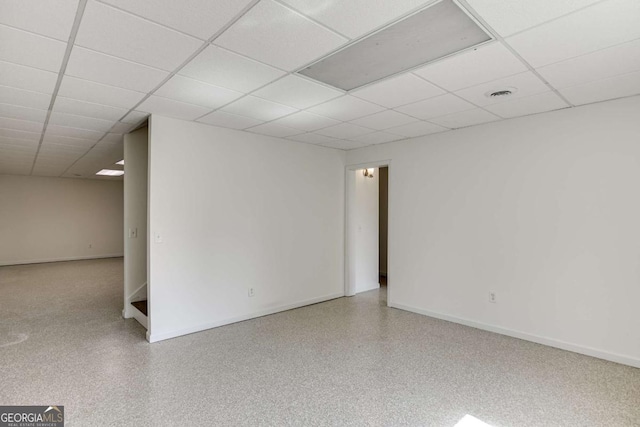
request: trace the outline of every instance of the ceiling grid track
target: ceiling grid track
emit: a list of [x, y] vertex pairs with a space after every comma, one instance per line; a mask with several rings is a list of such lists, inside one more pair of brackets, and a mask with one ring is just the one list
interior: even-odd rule
[[[110, 133], [112, 129], [120, 123], [120, 121], [132, 112], [174, 76], [183, 68], [211, 44], [213, 40], [214, 40], [256, 5], [261, 0], [254, 0], [248, 5], [231, 20], [211, 37], [208, 39], [194, 52], [155, 87], [150, 91], [126, 113], [121, 117], [118, 120], [106, 134], [101, 138], [86, 152], [72, 163], [61, 175], [62, 176], [68, 172], [76, 163], [82, 159], [105, 137]], [[135, 127], [139, 126], [147, 119], [145, 118], [136, 124]]]
[[37, 161], [50, 118], [56, 99], [59, 89], [66, 71], [67, 66], [75, 41], [86, 5], [88, 0], [80, 0], [78, 6], [72, 27], [63, 59], [54, 89], [43, 126], [42, 132], [40, 138], [29, 175], [32, 175]]
[[528, 71], [535, 75], [539, 79], [556, 95], [566, 103], [568, 107], [574, 107], [575, 105], [571, 102], [554, 87], [514, 49], [506, 42], [504, 38], [497, 33], [465, 0], [458, 0], [467, 10], [476, 19], [490, 32], [490, 34], [515, 56], [519, 60], [527, 67]]
[[[476, 125], [638, 95], [640, 31], [635, 22], [640, 6], [635, 0], [576, 0], [572, 2], [540, 1], [540, 5], [461, 0], [401, 0], [373, 2], [358, 0], [338, 6], [305, 0], [240, 0], [236, 3], [187, 0], [182, 5], [152, 0], [74, 0], [58, 5], [21, 3], [0, 16], [0, 36], [7, 45], [0, 53], [0, 158], [0, 173], [88, 178], [122, 157], [123, 135], [144, 125], [153, 114], [305, 143], [346, 150], [414, 138]], [[461, 10], [470, 24], [454, 20]], [[471, 37], [462, 37], [456, 28], [471, 31]], [[393, 43], [409, 46], [407, 53]], [[478, 26], [482, 34], [468, 28]]]

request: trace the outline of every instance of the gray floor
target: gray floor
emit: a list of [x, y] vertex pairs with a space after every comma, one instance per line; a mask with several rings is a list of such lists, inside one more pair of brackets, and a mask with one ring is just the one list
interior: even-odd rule
[[108, 259], [0, 268], [0, 404], [64, 405], [68, 426], [148, 426], [181, 425], [204, 426], [267, 425], [314, 426], [318, 425], [431, 426], [452, 427], [468, 413], [493, 426], [640, 426], [640, 370], [385, 307], [385, 289], [269, 316], [150, 345], [144, 339], [144, 329], [133, 320], [121, 319], [123, 259]]

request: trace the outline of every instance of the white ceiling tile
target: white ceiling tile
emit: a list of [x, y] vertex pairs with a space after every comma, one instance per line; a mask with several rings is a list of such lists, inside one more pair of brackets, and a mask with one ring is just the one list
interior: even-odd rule
[[222, 46], [249, 57], [274, 66], [284, 70], [291, 71], [325, 55], [349, 41], [298, 13], [282, 5], [271, 0], [262, 0], [213, 42], [217, 45]]
[[165, 27], [140, 18], [107, 5], [89, 0], [85, 9], [81, 24], [75, 41], [76, 45], [80, 46], [153, 67], [169, 71], [173, 71], [180, 65], [202, 45], [202, 41]]
[[284, 75], [285, 72], [215, 46], [209, 46], [195, 58], [179, 71], [179, 74], [218, 86], [246, 93], [256, 89]]
[[43, 144], [40, 148], [40, 153], [44, 153], [43, 152], [52, 154], [54, 153], [58, 153], [62, 155], [69, 155], [74, 154], [79, 155], [83, 154], [87, 152], [88, 148], [87, 146], [80, 146], [66, 145], [44, 142], [43, 140]]
[[294, 75], [289, 75], [255, 92], [252, 95], [269, 100], [300, 109], [304, 109], [338, 97], [344, 95], [344, 92], [339, 90], [328, 87]]
[[21, 155], [22, 159], [28, 161], [30, 158], [32, 162], [35, 156], [37, 149], [36, 147], [29, 147], [9, 146], [0, 144], [0, 164], [5, 163], [10, 163], [13, 159], [9, 159], [8, 156], [17, 154]]
[[161, 70], [96, 52], [76, 46], [72, 51], [66, 70], [66, 75], [135, 91], [148, 92], [154, 88], [170, 74]]
[[320, 135], [315, 133], [306, 133], [298, 135], [293, 136], [286, 138], [294, 141], [299, 142], [311, 144], [324, 144], [333, 142], [340, 141], [339, 139], [329, 137], [324, 135]]
[[387, 129], [386, 132], [395, 134], [407, 137], [416, 137], [446, 131], [449, 129], [434, 124], [421, 121], [419, 121], [392, 128]]
[[153, 95], [152, 95], [137, 107], [141, 111], [186, 120], [193, 120], [209, 112], [212, 109], [200, 106], [177, 101]]
[[111, 144], [123, 144], [124, 140], [124, 138], [122, 134], [114, 133], [109, 133], [103, 137], [100, 141], [99, 143], [100, 145]]
[[205, 116], [197, 121], [200, 122], [212, 125], [241, 130], [261, 123], [264, 121], [255, 119], [218, 110]]
[[96, 131], [107, 132], [113, 125], [115, 121], [109, 120], [103, 120], [89, 117], [57, 112], [52, 112], [50, 117], [49, 124], [65, 126], [76, 128], [93, 130]]
[[358, 136], [366, 134], [373, 133], [374, 131], [368, 128], [363, 127], [349, 123], [342, 123], [337, 125], [336, 125], [316, 131], [316, 133], [327, 136], [335, 138], [348, 139], [354, 138]]
[[352, 95], [375, 103], [390, 108], [396, 107], [436, 96], [445, 93], [442, 89], [440, 89], [428, 82], [410, 73], [391, 78], [351, 92]]
[[35, 163], [34, 172], [40, 172], [44, 170], [57, 170], [59, 174], [69, 167], [72, 163], [80, 157], [80, 155], [61, 157], [63, 156], [42, 156], [39, 154], [37, 158]]
[[[548, 91], [549, 87], [540, 80], [537, 76], [530, 72], [523, 73], [511, 76], [455, 92], [455, 94], [478, 106], [482, 106], [494, 104], [510, 100]], [[491, 97], [486, 95], [501, 90], [511, 90], [514, 94], [504, 97]]]
[[37, 132], [31, 132], [19, 130], [4, 128], [3, 129], [0, 124], [0, 137], [16, 139], [28, 140], [33, 141], [39, 141], [41, 136], [41, 130]]
[[535, 68], [571, 58], [628, 41], [640, 38], [640, 26], [637, 21], [640, 16], [640, 1], [634, 0], [610, 0], [599, 3], [570, 15], [534, 28], [506, 39], [509, 44]]
[[282, 138], [302, 133], [299, 129], [289, 128], [291, 127], [283, 126], [272, 122], [263, 124], [247, 129], [246, 130], [250, 132], [266, 135], [270, 136]]
[[351, 121], [355, 124], [377, 130], [382, 130], [402, 125], [416, 121], [416, 119], [392, 110], [387, 110], [367, 116]]
[[640, 39], [631, 42], [625, 43], [544, 67], [537, 70], [553, 87], [558, 88], [573, 86], [640, 70]]
[[61, 167], [53, 169], [35, 169], [34, 167], [33, 175], [36, 176], [40, 176], [57, 177], [61, 175], [65, 168]]
[[75, 17], [79, 0], [58, 0], [51, 2], [47, 1], [43, 2], [37, 1], [33, 2], [21, 0], [4, 0], [0, 2], [0, 23], [5, 24], [50, 37], [66, 42], [68, 40]]
[[66, 48], [66, 43], [46, 37], [9, 27], [0, 24], [0, 54], [0, 60], [37, 68], [59, 73]]
[[59, 176], [73, 163], [75, 159], [63, 159], [41, 158], [38, 156], [33, 170], [33, 174], [37, 176]]
[[446, 94], [437, 97], [400, 107], [397, 110], [414, 117], [425, 120], [436, 117], [452, 113], [476, 108], [475, 106], [464, 100], [452, 94]]
[[93, 130], [70, 127], [53, 124], [50, 123], [47, 127], [46, 134], [62, 136], [83, 139], [88, 139], [96, 141], [101, 138], [104, 134], [104, 132], [94, 131]]
[[58, 96], [71, 98], [84, 101], [110, 106], [129, 109], [139, 102], [146, 94], [134, 91], [98, 83], [72, 77], [65, 75], [62, 81], [58, 94]]
[[346, 94], [345, 96], [335, 99], [311, 108], [308, 111], [324, 116], [343, 121], [349, 121], [384, 110], [385, 108]]
[[38, 160], [36, 164], [39, 162], [59, 163], [64, 163], [68, 165], [79, 158], [83, 153], [63, 151], [42, 147], [38, 154]]
[[92, 103], [64, 97], [57, 96], [55, 102], [52, 112], [72, 114], [80, 116], [92, 117], [98, 119], [115, 121], [125, 115], [128, 111], [127, 109], [108, 106], [100, 104]]
[[507, 36], [539, 24], [543, 23], [597, 2], [598, 0], [537, 0], [533, 1], [529, 0], [510, 0], [505, 2], [504, 0], [467, 0], [468, 4], [496, 31], [503, 36]]
[[241, 97], [243, 93], [216, 86], [178, 75], [174, 75], [171, 79], [158, 89], [155, 93], [156, 95], [192, 104], [208, 107], [211, 109], [217, 108]]
[[340, 123], [339, 121], [305, 111], [301, 111], [276, 120], [275, 119], [274, 123], [310, 132], [319, 129], [338, 124]]
[[7, 148], [3, 146], [0, 149], [0, 165], [7, 165], [13, 163], [25, 163], [32, 162], [35, 157], [36, 149], [24, 150], [18, 150], [11, 147]]
[[366, 143], [371, 144], [377, 144], [386, 143], [406, 138], [404, 136], [400, 136], [395, 134], [391, 134], [384, 132], [373, 132], [375, 133], [368, 134], [353, 138], [351, 140], [358, 142]]
[[511, 75], [527, 71], [527, 67], [501, 43], [495, 42], [450, 57], [414, 71], [414, 73], [450, 91], [454, 91], [494, 80]]
[[0, 104], [0, 117], [10, 118], [22, 120], [36, 121], [37, 122], [43, 123], [46, 118], [47, 114], [47, 110], [29, 108], [12, 105], [4, 104]]
[[29, 175], [31, 170], [31, 164], [10, 164], [8, 165], [0, 164], [0, 173], [15, 175]]
[[22, 163], [22, 162], [26, 163], [31, 161], [33, 161], [35, 155], [31, 153], [23, 152], [3, 152], [2, 159], [3, 162], [17, 162]]
[[338, 3], [322, 3], [317, 0], [282, 0], [287, 4], [318, 21], [351, 38], [356, 38], [397, 19], [406, 14], [420, 7], [433, 2], [433, 0], [401, 0], [387, 1], [351, 0]]
[[366, 142], [362, 142], [347, 140], [337, 140], [331, 142], [320, 144], [322, 146], [330, 148], [334, 148], [344, 150], [350, 150], [365, 147], [373, 144]]
[[129, 114], [124, 118], [121, 121], [125, 123], [136, 124], [140, 123], [141, 122], [149, 116], [149, 114], [145, 112], [135, 111], [136, 110], [129, 112]]
[[575, 105], [579, 105], [607, 100], [634, 95], [640, 93], [640, 71], [606, 79], [600, 80], [582, 85], [574, 86], [568, 88], [560, 89], [559, 92]]
[[109, 132], [112, 132], [108, 135], [116, 135], [123, 134], [127, 133], [131, 131], [135, 128], [135, 124], [123, 122], [116, 122], [110, 130]]
[[203, 39], [208, 39], [218, 31], [245, 8], [253, 0], [182, 0], [178, 2], [174, 0], [103, 0], [103, 2], [111, 4], [156, 22]]
[[0, 146], [7, 148], [13, 148], [27, 151], [36, 150], [38, 146], [38, 141], [32, 140], [28, 140], [20, 139], [5, 137], [0, 137]]
[[481, 109], [475, 109], [451, 114], [429, 120], [430, 121], [441, 126], [453, 129], [465, 127], [499, 120], [499, 118], [493, 114]]
[[0, 83], [5, 86], [48, 94], [52, 94], [57, 80], [57, 73], [11, 63], [0, 61]]
[[30, 108], [47, 110], [51, 100], [51, 95], [20, 89], [18, 89], [6, 86], [0, 86], [0, 99], [3, 103]]
[[547, 92], [523, 98], [515, 99], [494, 105], [486, 106], [485, 109], [503, 118], [509, 118], [533, 114], [560, 109], [568, 107], [567, 103], [560, 98], [555, 92]]
[[11, 156], [18, 155], [18, 158], [28, 161], [29, 157], [32, 161], [36, 152], [36, 148], [28, 147], [6, 146], [0, 144], [0, 163], [8, 163], [13, 159], [9, 159], [8, 156], [11, 155]]
[[228, 112], [253, 118], [264, 121], [270, 121], [297, 111], [296, 109], [259, 98], [251, 96], [247, 96], [224, 107], [222, 110]]
[[47, 130], [43, 139], [43, 144], [46, 143], [63, 145], [80, 147], [84, 147], [87, 149], [96, 143], [96, 139], [87, 139], [72, 137], [65, 136], [54, 134], [52, 134]]
[[13, 118], [0, 117], [0, 128], [6, 129], [10, 129], [28, 132], [41, 133], [43, 128], [44, 120], [36, 121], [29, 120], [11, 119]]

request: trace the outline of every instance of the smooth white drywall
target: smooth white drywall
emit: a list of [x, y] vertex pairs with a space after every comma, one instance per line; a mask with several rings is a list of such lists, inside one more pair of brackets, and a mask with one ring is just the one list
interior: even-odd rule
[[23, 176], [0, 175], [0, 265], [6, 265], [123, 256], [123, 181], [93, 180]]
[[379, 170], [374, 168], [373, 178], [365, 177], [362, 170], [356, 170], [355, 175], [355, 221], [353, 225], [355, 229], [355, 292], [357, 293], [379, 288], [378, 250], [379, 202]]
[[[151, 315], [149, 337], [151, 342], [285, 309], [341, 296], [344, 292], [344, 152], [265, 136], [162, 117], [153, 115], [150, 121], [149, 162], [150, 255], [149, 296]], [[254, 297], [248, 297], [248, 288], [254, 288]]]
[[147, 233], [148, 141], [148, 128], [144, 127], [124, 136], [124, 155], [125, 165], [124, 188], [124, 251], [125, 255], [124, 270], [124, 317], [133, 317], [131, 302], [147, 299], [147, 246], [148, 242]]
[[[348, 152], [347, 164], [359, 164], [391, 158], [394, 173], [389, 182], [389, 265], [393, 288], [391, 305], [630, 364], [640, 367], [640, 340], [636, 339], [640, 324], [640, 144], [640, 97], [634, 97], [493, 123], [396, 143], [385, 144]], [[497, 292], [498, 303], [489, 302], [490, 291]]]

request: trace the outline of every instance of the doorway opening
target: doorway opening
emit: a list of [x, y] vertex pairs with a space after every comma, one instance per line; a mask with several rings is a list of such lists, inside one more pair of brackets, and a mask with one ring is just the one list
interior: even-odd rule
[[378, 220], [379, 228], [378, 235], [379, 259], [378, 263], [379, 281], [381, 287], [387, 287], [387, 265], [388, 225], [388, 167], [379, 167], [379, 192], [378, 190], [379, 210]]
[[124, 298], [123, 317], [136, 319], [142, 326], [148, 330], [150, 321], [148, 274], [148, 252], [149, 248], [148, 219], [148, 127], [144, 126], [124, 136], [124, 165], [125, 169], [124, 188], [124, 226], [125, 230], [124, 261]]
[[349, 296], [383, 287], [387, 292], [387, 306], [389, 302], [389, 264], [388, 241], [388, 194], [389, 162], [351, 166], [347, 167], [346, 194], [346, 232], [345, 295]]

